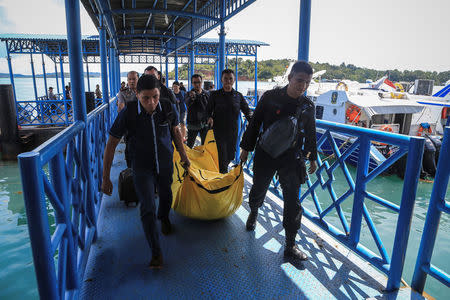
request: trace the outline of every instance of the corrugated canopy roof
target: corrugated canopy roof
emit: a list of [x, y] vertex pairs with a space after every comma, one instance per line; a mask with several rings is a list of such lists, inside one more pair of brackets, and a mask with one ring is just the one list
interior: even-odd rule
[[100, 26], [100, 15], [103, 15], [103, 24], [106, 28], [109, 36], [122, 54], [133, 53], [158, 53], [165, 55], [182, 48], [212, 29], [219, 25], [221, 20], [226, 21], [256, 0], [225, 0], [226, 6], [222, 9], [220, 0], [168, 0], [162, 1], [154, 0], [150, 1], [136, 0], [131, 1], [115, 0], [104, 1], [100, 0], [80, 0], [96, 26]]

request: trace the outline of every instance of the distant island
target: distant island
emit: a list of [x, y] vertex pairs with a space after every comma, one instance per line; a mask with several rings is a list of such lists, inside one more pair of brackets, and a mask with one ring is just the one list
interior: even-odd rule
[[[435, 85], [444, 85], [450, 78], [450, 71], [438, 72], [433, 72], [417, 70], [411, 71], [410, 70], [400, 71], [396, 69], [390, 70], [378, 70], [359, 67], [352, 64], [341, 63], [340, 65], [332, 65], [328, 63], [311, 63], [315, 71], [327, 70], [321, 79], [338, 80], [346, 79], [364, 83], [367, 79], [376, 80], [385, 75], [388, 75], [390, 80], [396, 82], [404, 81], [409, 82], [419, 79], [425, 79], [434, 80]], [[263, 81], [267, 81], [277, 76], [283, 75], [292, 60], [286, 59], [266, 60], [258, 61], [258, 80]], [[238, 58], [238, 66], [239, 80], [245, 80], [250, 81], [254, 80], [254, 60]], [[195, 73], [201, 74], [205, 80], [212, 80], [214, 76], [214, 65], [195, 64]], [[188, 74], [189, 64], [184, 64], [179, 69], [179, 80], [188, 80]], [[228, 59], [227, 67], [235, 71], [236, 58]], [[14, 78], [32, 78], [32, 75], [14, 74]], [[90, 78], [97, 78], [102, 75], [98, 72], [90, 72]], [[9, 73], [0, 73], [0, 78], [9, 78]], [[46, 78], [55, 78], [55, 73], [48, 73]], [[172, 79], [175, 77], [174, 71], [170, 71], [169, 78]], [[126, 77], [127, 72], [121, 72], [121, 77]], [[43, 74], [37, 74], [36, 78], [43, 78]], [[70, 73], [63, 73], [66, 78], [70, 77]], [[61, 74], [58, 74], [59, 79]]]

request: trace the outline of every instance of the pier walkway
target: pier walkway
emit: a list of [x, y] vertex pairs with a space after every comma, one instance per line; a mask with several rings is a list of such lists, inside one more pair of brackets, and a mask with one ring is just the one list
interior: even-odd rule
[[[147, 268], [150, 258], [150, 252], [141, 227], [138, 207], [127, 207], [120, 201], [116, 190], [111, 197], [104, 195], [98, 221], [98, 240], [92, 245], [80, 294], [80, 299], [231, 299], [289, 299], [300, 298], [323, 299], [424, 299], [406, 286], [394, 293], [386, 294], [382, 292], [386, 285], [386, 276], [361, 259], [304, 217], [297, 243], [311, 258], [302, 264], [283, 259], [284, 231], [282, 225], [282, 200], [269, 192], [264, 205], [261, 209], [255, 232], [246, 232], [245, 223], [249, 210], [247, 199], [252, 177], [246, 175], [243, 204], [234, 215], [226, 219], [215, 221], [201, 221], [189, 219], [171, 212], [174, 229], [173, 235], [161, 237], [165, 265], [162, 270], [152, 270]], [[119, 144], [111, 173], [111, 178], [116, 189], [118, 174], [126, 167], [123, 157], [123, 144]]]

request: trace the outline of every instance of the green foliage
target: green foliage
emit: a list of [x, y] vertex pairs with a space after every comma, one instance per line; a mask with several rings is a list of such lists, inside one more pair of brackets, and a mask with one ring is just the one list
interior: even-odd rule
[[[390, 70], [377, 70], [358, 67], [352, 64], [345, 64], [344, 62], [339, 65], [331, 65], [328, 63], [311, 63], [315, 72], [326, 69], [326, 73], [321, 77], [324, 79], [336, 79], [340, 80], [345, 79], [357, 81], [363, 83], [369, 78], [374, 81], [389, 73], [389, 79], [394, 82], [403, 81], [411, 82], [417, 79], [427, 79], [434, 80], [436, 85], [443, 85], [446, 81], [450, 79], [450, 71], [439, 72], [427, 72], [419, 70], [411, 71], [410, 70], [400, 71], [396, 69]], [[258, 80], [265, 81], [284, 74], [288, 65], [294, 60], [284, 59], [272, 59], [266, 60], [258, 61]], [[238, 70], [239, 80], [254, 80], [255, 74], [255, 65], [254, 60], [248, 59], [238, 58]], [[195, 73], [201, 74], [204, 80], [213, 80], [214, 76], [214, 65], [195, 65]], [[185, 64], [179, 68], [179, 79], [185, 80], [188, 79], [188, 73], [189, 65]], [[235, 71], [236, 60], [234, 57], [227, 60], [227, 67]], [[170, 78], [174, 78], [174, 71], [169, 74]]]

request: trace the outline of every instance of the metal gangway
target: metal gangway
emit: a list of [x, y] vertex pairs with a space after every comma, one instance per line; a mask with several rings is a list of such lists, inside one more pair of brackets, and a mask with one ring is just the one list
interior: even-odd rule
[[[245, 165], [244, 203], [234, 216], [215, 222], [201, 222], [173, 215], [176, 234], [162, 240], [167, 267], [159, 271], [143, 270], [148, 260], [148, 249], [140, 227], [137, 209], [125, 209], [116, 196], [107, 197], [101, 193], [102, 157], [109, 127], [117, 114], [115, 100], [108, 97], [108, 66], [113, 96], [120, 85], [117, 74], [119, 61], [116, 50], [110, 52], [115, 58], [107, 65], [106, 34], [110, 35], [111, 43], [120, 48], [113, 16], [139, 14], [162, 14], [189, 17], [179, 39], [185, 45], [210, 27], [219, 26], [223, 31], [226, 20], [255, 1], [247, 0], [184, 1], [184, 8], [177, 10], [165, 6], [140, 10], [130, 9], [111, 9], [102, 0], [82, 1], [89, 10], [91, 6], [99, 28], [103, 103], [87, 115], [85, 105], [79, 7], [77, 0], [66, 0], [68, 41], [73, 103], [73, 124], [33, 151], [20, 154], [19, 159], [31, 244], [39, 292], [41, 299], [116, 298], [378, 298], [420, 299], [424, 298], [402, 282], [402, 278], [423, 152], [424, 139], [321, 121], [316, 126], [324, 131], [318, 142], [318, 148], [330, 147], [335, 155], [333, 160], [318, 159], [318, 169], [309, 179], [299, 201], [312, 203], [315, 210], [306, 210], [298, 244], [310, 257], [308, 262], [297, 264], [282, 259], [280, 253], [284, 239], [281, 221], [283, 203], [277, 179], [273, 179], [272, 187], [259, 217], [257, 229], [254, 233], [245, 232], [244, 224], [248, 213], [247, 196], [252, 177], [252, 157]], [[412, 287], [421, 293], [427, 274], [439, 279], [444, 285], [449, 286], [448, 274], [430, 263], [441, 212], [449, 213], [445, 197], [449, 174], [450, 131], [447, 126], [421, 245]], [[397, 203], [368, 190], [370, 182], [406, 154], [406, 169], [401, 197]], [[372, 203], [399, 214], [393, 230], [394, 243], [391, 249], [384, 245], [371, 216], [378, 211], [367, 204]], [[301, 0], [301, 12], [299, 59], [308, 59], [310, 0]], [[391, 144], [399, 150], [374, 169], [369, 169], [371, 142]], [[343, 150], [338, 147], [333, 137], [335, 133], [348, 135], [355, 138], [351, 146]], [[125, 165], [119, 147], [112, 170], [112, 178], [116, 178]], [[367, 226], [376, 246], [372, 248], [361, 241], [362, 226]], [[220, 36], [219, 64], [223, 70], [225, 63], [225, 34]], [[358, 162], [355, 175], [350, 172], [345, 159], [357, 154]], [[344, 192], [337, 189], [337, 180], [348, 184]], [[170, 39], [177, 35], [173, 32], [166, 46], [182, 47]], [[352, 207], [351, 214], [344, 213], [342, 206], [349, 203]], [[337, 216], [337, 224], [327, 220], [332, 213]], [[327, 205], [322, 196], [325, 192], [331, 200]], [[54, 214], [54, 226], [47, 218]], [[344, 175], [340, 179], [335, 175], [339, 171]], [[200, 20], [194, 27], [194, 19]]]

